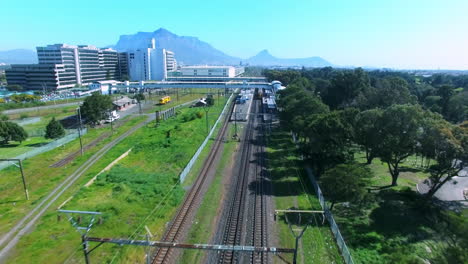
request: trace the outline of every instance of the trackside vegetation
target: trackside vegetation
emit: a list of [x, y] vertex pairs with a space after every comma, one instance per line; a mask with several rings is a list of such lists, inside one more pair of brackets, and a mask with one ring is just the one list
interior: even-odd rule
[[[287, 89], [278, 92], [281, 126], [297, 135], [300, 152], [306, 163], [312, 167], [326, 198], [356, 263], [468, 263], [468, 254], [465, 249], [468, 238], [465, 233], [468, 223], [462, 208], [456, 201], [451, 203], [438, 200], [435, 194], [440, 187], [455, 177], [468, 163], [468, 133], [466, 101], [468, 88], [466, 75], [455, 76], [443, 74], [423, 77], [408, 73], [389, 71], [365, 71], [359, 68], [351, 70], [335, 69], [327, 67], [319, 69], [285, 70], [265, 70], [264, 74], [271, 80], [279, 80], [288, 85]], [[423, 194], [416, 191], [416, 184], [425, 180], [429, 190]]]
[[[109, 171], [98, 175], [95, 181], [87, 187], [76, 188], [65, 195], [57, 205], [71, 197], [61, 209], [98, 211], [103, 213], [102, 223], [93, 227], [89, 236], [139, 239], [145, 239], [141, 235], [147, 234], [143, 226], [148, 226], [157, 239], [164, 233], [165, 225], [175, 212], [185, 192], [178, 180], [178, 176], [206, 136], [204, 111], [196, 108], [184, 108], [178, 110], [178, 115], [157, 125], [153, 122], [141, 128], [118, 144], [104, 156], [102, 161], [95, 164], [80, 182], [81, 187], [106, 166], [124, 153], [131, 149], [128, 155]], [[57, 223], [57, 212], [51, 210], [39, 223], [36, 230], [22, 239], [19, 243], [16, 251], [9, 261], [20, 263], [27, 261], [61, 263], [79, 263], [83, 259], [80, 242], [80, 236], [66, 219]], [[124, 247], [109, 244], [100, 247], [91, 254], [91, 261], [97, 263], [129, 263], [144, 262], [145, 247]], [[213, 105], [210, 114], [219, 114], [224, 104]], [[214, 115], [209, 119], [211, 126], [215, 120]], [[185, 116], [195, 116], [195, 119], [186, 119]], [[45, 241], [42, 237], [50, 238]], [[201, 116], [196, 114], [202, 112]]]

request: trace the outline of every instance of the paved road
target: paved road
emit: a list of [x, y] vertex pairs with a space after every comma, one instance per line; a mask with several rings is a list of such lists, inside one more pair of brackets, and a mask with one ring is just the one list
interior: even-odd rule
[[231, 115], [231, 121], [235, 121], [233, 120], [240, 121], [247, 121], [250, 114], [250, 111], [253, 99], [253, 95], [251, 94], [249, 94], [247, 95], [249, 99], [243, 104], [235, 104], [233, 112]]
[[42, 106], [26, 108], [22, 108], [16, 109], [6, 110], [1, 113], [5, 114], [15, 114], [27, 112], [36, 111], [47, 109], [62, 108], [62, 107], [78, 105], [82, 103], [83, 102], [70, 102], [72, 103], [67, 103], [52, 105]]
[[[446, 183], [435, 193], [435, 197], [443, 201], [464, 201], [465, 199], [463, 194], [463, 190], [468, 189], [468, 178], [467, 176], [468, 172], [468, 168], [466, 168], [458, 174], [464, 177], [455, 177], [451, 180]], [[418, 184], [417, 188], [419, 192], [423, 194], [429, 192], [429, 186], [423, 181]]]

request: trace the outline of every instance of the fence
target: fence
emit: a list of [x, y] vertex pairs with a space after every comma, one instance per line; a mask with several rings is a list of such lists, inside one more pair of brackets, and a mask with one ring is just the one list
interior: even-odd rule
[[[74, 133], [69, 134], [59, 139], [40, 147], [38, 147], [32, 150], [22, 154], [15, 157], [8, 157], [11, 158], [24, 160], [33, 157], [37, 155], [48, 151], [63, 145], [77, 138], [78, 136], [78, 132], [74, 132]], [[0, 162], [0, 170], [12, 165], [12, 163], [8, 162]], [[86, 134], [87, 130], [86, 128], [81, 131], [82, 135]]]
[[180, 182], [183, 183], [186, 177], [190, 171], [192, 167], [198, 158], [201, 152], [208, 142], [208, 141], [212, 135], [217, 125], [221, 119], [227, 108], [232, 98], [232, 93], [231, 95], [228, 99], [223, 109], [218, 118], [205, 139], [198, 149], [179, 176]]
[[[323, 211], [326, 218], [330, 225], [331, 230], [335, 238], [335, 240], [340, 250], [340, 252], [345, 261], [346, 264], [352, 264], [354, 263], [350, 252], [340, 232], [339, 228], [334, 219], [333, 216], [326, 203], [326, 201], [320, 188], [313, 174], [312, 169], [308, 166], [306, 166], [305, 169], [307, 175], [313, 187]], [[293, 142], [297, 144], [297, 140], [293, 132], [292, 134]]]

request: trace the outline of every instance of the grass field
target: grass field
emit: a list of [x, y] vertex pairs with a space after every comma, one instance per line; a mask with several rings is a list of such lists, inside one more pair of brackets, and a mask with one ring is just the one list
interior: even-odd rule
[[[401, 164], [400, 169], [400, 175], [398, 181], [398, 186], [392, 188], [400, 190], [406, 187], [416, 190], [416, 184], [421, 181], [429, 177], [429, 173], [425, 171], [425, 169], [418, 166], [420, 163], [416, 156], [410, 156]], [[389, 173], [387, 164], [383, 162], [378, 158], [375, 158], [371, 164], [367, 166], [371, 169], [374, 174], [374, 178], [372, 180], [372, 185], [379, 188], [382, 187], [389, 186], [391, 182], [391, 177]], [[356, 161], [364, 164], [366, 161], [365, 157], [365, 153], [361, 152], [357, 152], [355, 156]]]
[[52, 141], [53, 140], [47, 139], [43, 137], [30, 137], [24, 141], [20, 143], [21, 142], [15, 142], [13, 141], [8, 144], [4, 144], [0, 145], [0, 158], [12, 158], [32, 150], [36, 148], [37, 147], [42, 146]]
[[[273, 185], [274, 198], [277, 209], [289, 209], [293, 207], [304, 210], [321, 210], [320, 205], [305, 175], [301, 161], [289, 134], [278, 129], [271, 134], [268, 138], [267, 158]], [[343, 261], [327, 223], [322, 224], [322, 216], [314, 214], [312, 215], [302, 215], [301, 222], [293, 226], [300, 229], [304, 227], [305, 223], [309, 223], [309, 227], [302, 238], [298, 251], [298, 263], [343, 263]], [[295, 240], [288, 226], [286, 219], [280, 215], [276, 221], [280, 246], [290, 248], [294, 248], [294, 244]], [[289, 220], [293, 221], [298, 216], [291, 215]], [[283, 256], [291, 261], [291, 256]], [[276, 263], [285, 263], [278, 259]]]
[[[153, 123], [140, 129], [117, 145], [99, 162], [92, 167], [80, 181], [81, 186], [109, 163], [131, 148], [130, 154], [108, 173], [101, 174], [90, 187], [77, 187], [70, 191], [57, 202], [57, 206], [71, 195], [74, 197], [65, 205], [63, 209], [101, 211], [104, 215], [104, 221], [102, 225], [96, 225], [90, 234], [94, 236], [115, 237], [131, 237], [135, 239], [142, 239], [140, 235], [145, 233], [143, 228], [146, 224], [158, 238], [164, 230], [165, 223], [170, 220], [183, 196], [183, 188], [177, 183], [179, 173], [194, 153], [206, 134], [199, 132], [205, 129], [205, 121], [204, 117], [188, 121], [199, 109], [181, 109], [179, 116], [162, 123], [159, 127], [155, 128]], [[16, 263], [22, 263], [30, 261], [41, 263], [81, 263], [83, 257], [79, 249], [80, 243], [79, 235], [67, 221], [56, 222], [57, 212], [51, 211], [42, 218], [35, 231], [23, 238], [18, 245], [15, 253], [9, 261]], [[117, 263], [129, 263], [142, 262], [144, 255], [144, 247], [123, 247], [112, 245], [104, 245], [92, 253], [91, 261], [95, 263], [105, 263], [113, 260]], [[212, 108], [210, 114], [221, 110], [222, 106]], [[40, 238], [44, 237], [51, 238], [46, 240]], [[214, 123], [214, 118], [210, 121]]]
[[[40, 200], [62, 180], [78, 168], [83, 162], [94, 154], [99, 148], [138, 123], [147, 118], [145, 117], [128, 117], [125, 121], [125, 125], [116, 129], [114, 136], [106, 138], [94, 147], [85, 152], [84, 156], [79, 156], [72, 162], [60, 168], [51, 168], [50, 165], [62, 159], [71, 153], [79, 150], [79, 140], [77, 139], [63, 146], [41, 154], [23, 161], [24, 171], [28, 186], [30, 197], [29, 201], [24, 200], [23, 188], [18, 170], [15, 166], [11, 166], [0, 171], [0, 234], [4, 233], [31, 209]], [[99, 129], [91, 129], [83, 138], [84, 145], [90, 142], [109, 130], [107, 127]]]

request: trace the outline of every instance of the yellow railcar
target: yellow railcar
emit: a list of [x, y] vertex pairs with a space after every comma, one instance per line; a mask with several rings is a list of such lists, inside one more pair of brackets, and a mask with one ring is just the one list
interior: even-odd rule
[[171, 102], [171, 97], [169, 96], [165, 96], [163, 97], [159, 100], [159, 104], [163, 105], [168, 103]]

